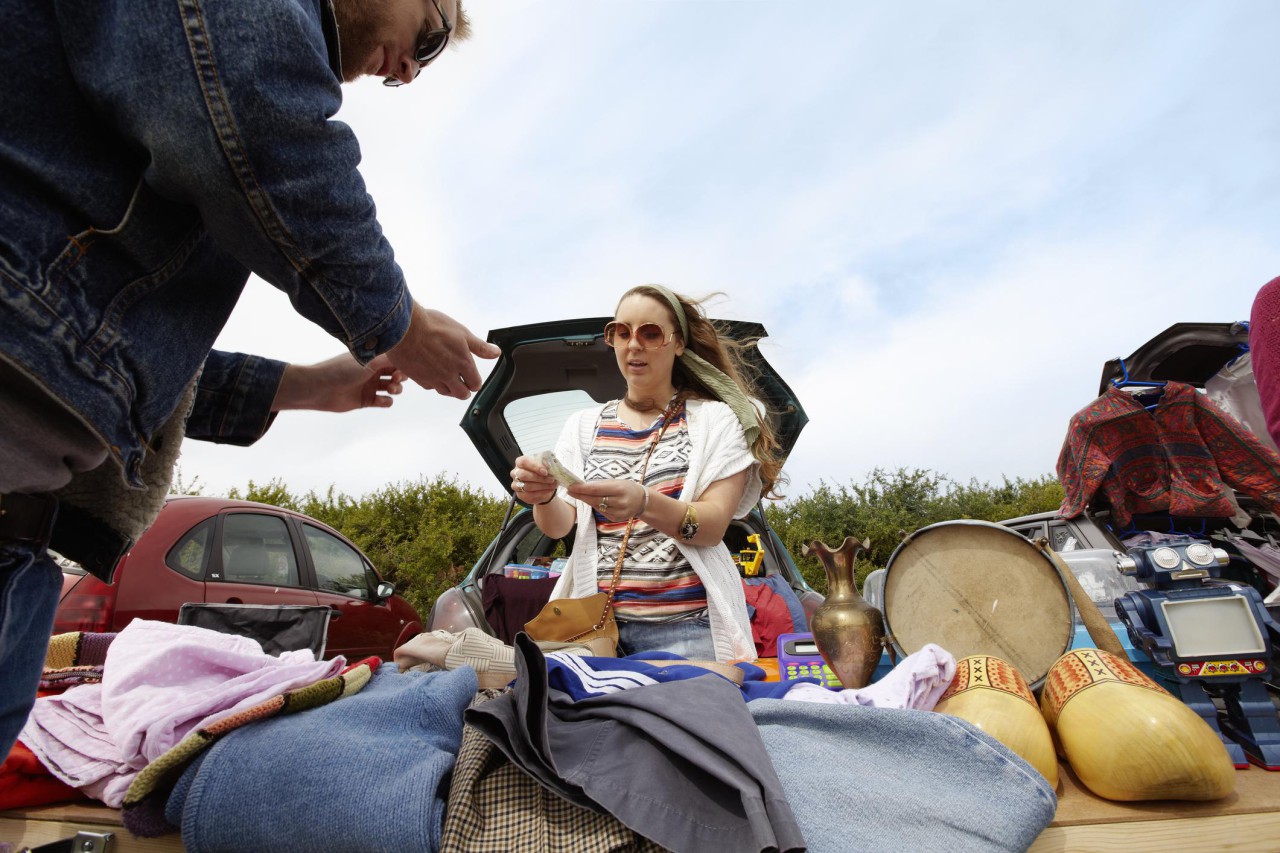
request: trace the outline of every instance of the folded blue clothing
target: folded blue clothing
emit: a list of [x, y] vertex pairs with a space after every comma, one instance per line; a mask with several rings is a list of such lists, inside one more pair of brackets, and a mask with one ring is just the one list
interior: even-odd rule
[[171, 821], [180, 815], [183, 844], [188, 853], [339, 850], [349, 853], [364, 851], [426, 851], [438, 849], [450, 776], [461, 741], [463, 712], [477, 690], [476, 672], [469, 666], [446, 672], [399, 672], [395, 664], [383, 664], [360, 693], [296, 714], [272, 718], [232, 731], [212, 746], [176, 785], [166, 813]]
[[[549, 686], [568, 694], [574, 701], [640, 686], [683, 680], [714, 674], [719, 678], [724, 677], [703, 668], [688, 665], [685, 657], [665, 651], [650, 651], [619, 658], [609, 657], [579, 656], [564, 652], [552, 652], [545, 657]], [[795, 685], [801, 683], [821, 683], [816, 679], [808, 677], [778, 682], [765, 682], [765, 670], [750, 663], [737, 663], [737, 667], [744, 672], [744, 681], [739, 687], [746, 702], [761, 698], [782, 698]], [[669, 664], [657, 664], [656, 661], [669, 661]]]
[[1058, 800], [1046, 780], [1018, 755], [968, 722], [937, 712], [812, 703], [792, 700], [760, 700], [747, 705], [799, 824], [803, 827], [809, 853], [857, 851], [861, 853], [1025, 851], [1054, 817]]

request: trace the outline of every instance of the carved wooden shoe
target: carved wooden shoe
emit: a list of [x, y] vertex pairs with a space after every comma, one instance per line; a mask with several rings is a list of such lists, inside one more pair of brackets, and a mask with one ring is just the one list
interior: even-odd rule
[[982, 655], [974, 655], [957, 660], [956, 676], [933, 710], [964, 719], [1003, 743], [1033, 766], [1056, 789], [1058, 782], [1059, 768], [1050, 731], [1037, 703], [1023, 676], [1011, 664], [999, 658]]
[[1211, 800], [1223, 797], [1234, 791], [1235, 769], [1219, 736], [1197, 713], [1127, 662], [1099, 649], [1076, 649], [1062, 656], [1048, 671], [1040, 705], [1059, 746], [1059, 753], [1068, 761], [1083, 784], [1100, 797], [1125, 801], [1164, 799]]

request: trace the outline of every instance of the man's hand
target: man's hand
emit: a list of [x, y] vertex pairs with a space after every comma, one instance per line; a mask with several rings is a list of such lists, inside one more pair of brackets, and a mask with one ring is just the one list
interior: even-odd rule
[[273, 411], [292, 409], [303, 409], [334, 412], [344, 412], [367, 407], [390, 407], [393, 401], [392, 397], [401, 393], [406, 375], [393, 367], [385, 354], [376, 357], [364, 367], [352, 356], [346, 353], [313, 365], [288, 365], [285, 369], [272, 406]]
[[393, 365], [417, 383], [442, 395], [465, 400], [480, 387], [481, 381], [475, 358], [497, 359], [501, 351], [497, 346], [487, 343], [450, 317], [438, 311], [427, 309], [415, 302], [409, 328], [404, 338], [386, 353]]

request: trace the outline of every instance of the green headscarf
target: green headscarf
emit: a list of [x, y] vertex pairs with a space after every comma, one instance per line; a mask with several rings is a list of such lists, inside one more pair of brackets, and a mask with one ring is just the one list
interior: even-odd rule
[[685, 346], [684, 352], [678, 357], [691, 374], [695, 377], [718, 399], [728, 405], [737, 417], [742, 427], [748, 447], [753, 446], [760, 432], [759, 418], [756, 409], [737, 383], [722, 371], [692, 351], [689, 345], [690, 339], [687, 317], [683, 306], [678, 297], [669, 289], [660, 285], [646, 285], [661, 294], [667, 301], [677, 319]]

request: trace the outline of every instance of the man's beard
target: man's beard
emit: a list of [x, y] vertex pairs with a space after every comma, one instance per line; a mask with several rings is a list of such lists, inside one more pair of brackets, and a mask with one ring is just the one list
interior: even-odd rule
[[379, 34], [384, 30], [390, 16], [383, 0], [333, 0], [334, 11], [338, 29], [341, 58], [341, 73], [344, 82], [351, 82], [368, 71], [365, 65], [373, 52], [380, 44]]

